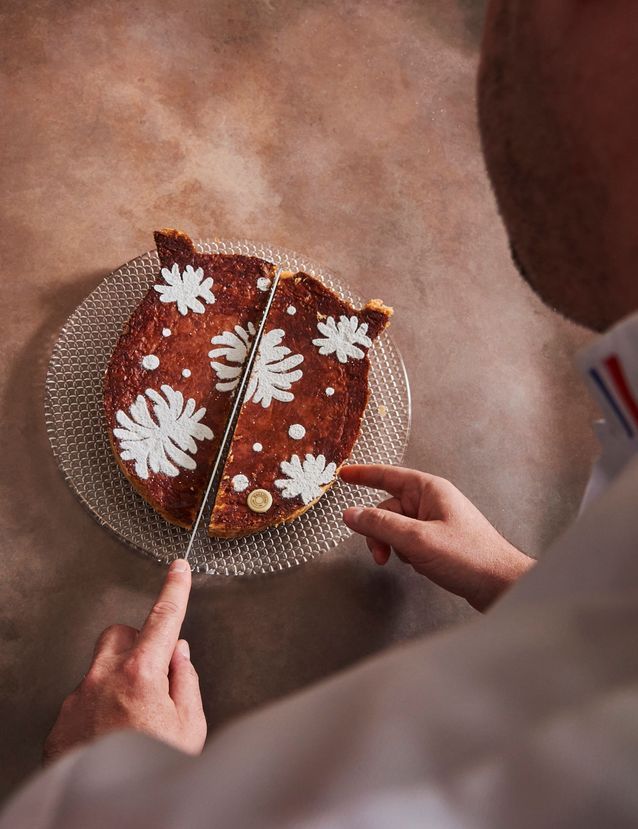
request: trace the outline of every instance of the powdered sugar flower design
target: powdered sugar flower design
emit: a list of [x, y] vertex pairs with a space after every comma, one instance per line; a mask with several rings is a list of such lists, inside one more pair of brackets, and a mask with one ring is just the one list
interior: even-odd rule
[[191, 265], [186, 265], [185, 270], [181, 272], [178, 265], [174, 264], [171, 269], [162, 268], [161, 274], [167, 285], [155, 285], [154, 289], [159, 293], [161, 302], [166, 303], [176, 302], [179, 314], [186, 315], [189, 310], [202, 314], [205, 310], [205, 306], [201, 300], [208, 304], [214, 304], [215, 297], [211, 290], [213, 283], [213, 277], [204, 278], [203, 268], [199, 267], [195, 270]]
[[[271, 404], [273, 399], [288, 403], [294, 399], [294, 395], [290, 390], [293, 384], [303, 377], [303, 370], [296, 368], [304, 359], [302, 354], [292, 354], [289, 348], [281, 344], [286, 332], [282, 329], [273, 329], [262, 336], [247, 387], [244, 402], [252, 401], [267, 409]], [[234, 332], [226, 331], [210, 340], [217, 347], [209, 352], [209, 357], [213, 358], [211, 365], [222, 382], [216, 383], [216, 388], [221, 391], [230, 391], [237, 386], [255, 334], [255, 326], [248, 322], [247, 329], [235, 325]], [[228, 363], [222, 363], [213, 359], [224, 356]]]
[[293, 498], [300, 497], [306, 506], [321, 496], [324, 491], [322, 487], [332, 482], [336, 473], [336, 463], [326, 464], [326, 459], [324, 455], [313, 456], [307, 453], [302, 463], [298, 455], [294, 454], [289, 461], [282, 461], [279, 468], [286, 477], [275, 481], [275, 486], [282, 491], [283, 498]]
[[[222, 381], [216, 384], [216, 389], [220, 391], [231, 391], [238, 385], [241, 375], [243, 366], [247, 359], [256, 330], [252, 323], [248, 321], [246, 329], [239, 325], [234, 326], [234, 331], [225, 331], [211, 339], [211, 344], [218, 346], [210, 351], [208, 355], [211, 359], [211, 365], [217, 375], [218, 379]], [[221, 363], [214, 359], [218, 357], [224, 357], [232, 364]]]
[[282, 329], [273, 329], [263, 335], [259, 347], [248, 384], [245, 401], [251, 400], [255, 403], [261, 403], [263, 408], [268, 408], [273, 399], [288, 403], [294, 399], [294, 394], [289, 390], [294, 382], [298, 381], [303, 375], [303, 371], [296, 368], [304, 359], [302, 354], [292, 354], [289, 348], [281, 344], [286, 332]]
[[349, 318], [343, 314], [337, 323], [332, 315], [327, 318], [325, 322], [317, 322], [317, 329], [323, 336], [312, 341], [314, 345], [318, 347], [320, 355], [328, 355], [335, 353], [340, 363], [346, 363], [348, 358], [363, 359], [365, 352], [358, 345], [368, 348], [373, 344], [367, 334], [368, 324], [359, 322], [358, 318], [354, 315]]
[[[196, 403], [194, 399], [188, 399], [185, 405], [182, 393], [165, 384], [160, 387], [163, 396], [153, 389], [146, 389], [146, 397], [139, 394], [127, 413], [120, 409], [115, 417], [122, 428], [114, 428], [113, 433], [119, 442], [121, 459], [125, 461], [135, 461], [135, 472], [142, 479], [148, 479], [150, 471], [174, 477], [179, 474], [179, 467], [191, 470], [196, 469], [196, 462], [187, 452], [194, 454], [197, 450], [196, 440], [209, 440], [213, 438], [212, 430], [199, 422], [207, 411], [203, 407], [195, 411]], [[153, 418], [146, 398], [152, 401]]]

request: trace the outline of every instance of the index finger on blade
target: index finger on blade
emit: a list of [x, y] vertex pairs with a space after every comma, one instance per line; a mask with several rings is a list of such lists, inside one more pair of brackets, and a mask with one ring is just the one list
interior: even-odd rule
[[173, 562], [159, 595], [146, 620], [137, 640], [136, 649], [146, 655], [152, 662], [161, 662], [167, 669], [178, 639], [187, 608], [191, 584], [191, 571], [187, 562], [181, 558]]

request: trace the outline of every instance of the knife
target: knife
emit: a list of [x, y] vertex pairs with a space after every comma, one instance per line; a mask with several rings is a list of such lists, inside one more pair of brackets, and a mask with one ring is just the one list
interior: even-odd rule
[[198, 512], [184, 557], [187, 561], [191, 552], [196, 535], [207, 505], [211, 491], [222, 461], [226, 459], [238, 412], [241, 406], [249, 380], [271, 306], [274, 299], [275, 293], [280, 277], [281, 269], [277, 268], [260, 323], [249, 352], [235, 397], [216, 459]]

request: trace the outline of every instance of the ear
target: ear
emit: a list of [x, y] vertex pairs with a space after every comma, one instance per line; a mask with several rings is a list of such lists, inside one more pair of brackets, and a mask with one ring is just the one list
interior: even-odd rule
[[386, 306], [380, 299], [371, 299], [364, 307], [360, 315], [363, 320], [368, 323], [368, 336], [372, 339], [374, 339], [388, 326], [390, 318], [393, 314], [393, 308]]
[[192, 241], [189, 236], [175, 229], [169, 228], [165, 228], [154, 232], [155, 243], [162, 267], [166, 267], [170, 268], [176, 261], [178, 263], [191, 260], [195, 255], [195, 249]]

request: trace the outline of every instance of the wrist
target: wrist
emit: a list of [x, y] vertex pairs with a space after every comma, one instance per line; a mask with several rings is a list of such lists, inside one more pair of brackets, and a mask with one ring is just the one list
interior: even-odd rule
[[485, 612], [498, 598], [512, 586], [534, 566], [536, 561], [503, 539], [504, 545], [495, 557], [492, 568], [485, 575], [474, 596], [467, 600], [473, 607], [481, 612]]

